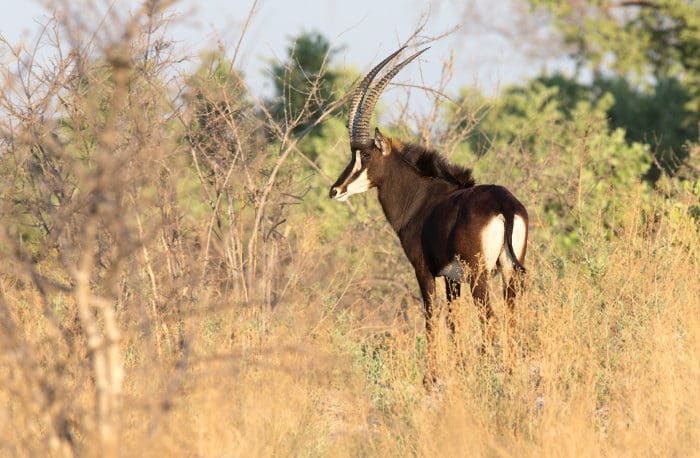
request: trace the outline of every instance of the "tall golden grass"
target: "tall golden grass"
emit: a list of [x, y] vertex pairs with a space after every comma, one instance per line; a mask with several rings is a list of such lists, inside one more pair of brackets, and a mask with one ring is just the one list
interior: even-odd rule
[[[441, 389], [427, 394], [421, 384], [423, 365], [420, 301], [410, 296], [405, 318], [400, 310], [401, 295], [378, 302], [361, 299], [373, 286], [367, 279], [378, 266], [332, 278], [311, 295], [307, 286], [301, 287], [268, 318], [256, 310], [224, 312], [191, 323], [202, 333], [192, 354], [205, 361], [223, 347], [236, 355], [192, 367], [168, 414], [150, 436], [145, 427], [150, 416], [133, 413], [133, 443], [157, 455], [165, 449], [175, 454], [263, 456], [277, 455], [482, 456], [691, 456], [697, 453], [700, 380], [700, 335], [697, 228], [662, 224], [652, 229], [621, 225], [621, 239], [610, 241], [595, 237], [590, 242], [590, 256], [606, 256], [594, 275], [587, 267], [572, 263], [555, 267], [535, 249], [531, 249], [529, 287], [519, 303], [517, 333], [518, 356], [508, 360], [478, 356], [479, 328], [472, 305], [464, 300], [461, 342], [468, 350], [464, 361], [455, 361], [446, 328], [442, 333]], [[133, 367], [133, 384], [128, 390], [138, 399], [159, 392], [147, 363]], [[334, 311], [328, 303], [347, 288], [348, 301]], [[207, 320], [220, 320], [223, 327], [208, 335]], [[629, 219], [638, 218], [632, 205]], [[312, 241], [316, 254], [321, 242]], [[327, 249], [325, 256], [332, 257], [335, 250]]]
[[[459, 333], [453, 338], [443, 324], [439, 334], [439, 387], [427, 393], [422, 385], [425, 363], [422, 307], [411, 270], [372, 197], [333, 213], [335, 229], [327, 232], [329, 213], [295, 203], [323, 194], [322, 179], [308, 185], [297, 173], [306, 167], [292, 130], [302, 119], [276, 123], [259, 104], [252, 109], [229, 96], [244, 90], [239, 79], [218, 80], [214, 64], [199, 75], [205, 83], [187, 93], [212, 107], [208, 124], [193, 127], [197, 109], [179, 104], [182, 87], [163, 85], [173, 56], [147, 53], [164, 10], [157, 4], [134, 19], [108, 17], [107, 25], [130, 33], [99, 35], [90, 59], [75, 53], [47, 64], [42, 74], [20, 49], [9, 47], [22, 65], [3, 74], [1, 175], [0, 364], [0, 454], [9, 456], [70, 455], [180, 456], [601, 456], [693, 456], [700, 441], [700, 238], [696, 220], [683, 213], [683, 193], [670, 198], [652, 191], [629, 198], [610, 221], [601, 221], [582, 237], [582, 247], [569, 257], [558, 253], [550, 232], [533, 210], [526, 290], [518, 300], [514, 355], [499, 349], [481, 355], [479, 322], [470, 298], [461, 298]], [[23, 98], [21, 77], [41, 90], [36, 98]], [[521, 199], [537, 211], [539, 199], [522, 188]], [[78, 25], [64, 18], [55, 27], [75, 32]], [[502, 316], [504, 304], [496, 300], [496, 316]], [[307, 112], [307, 118], [323, 119], [326, 114]], [[457, 361], [455, 344], [465, 350]]]

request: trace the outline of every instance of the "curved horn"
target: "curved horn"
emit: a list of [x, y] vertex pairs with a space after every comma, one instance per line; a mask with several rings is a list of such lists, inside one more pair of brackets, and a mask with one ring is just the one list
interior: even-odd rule
[[350, 137], [351, 141], [355, 141], [357, 121], [356, 116], [359, 116], [358, 110], [370, 84], [381, 69], [397, 55], [407, 47], [403, 46], [383, 60], [373, 68], [370, 71], [364, 78], [355, 90], [353, 94], [350, 106], [348, 122], [347, 126], [350, 131]]
[[391, 69], [387, 74], [382, 77], [372, 89], [370, 93], [366, 96], [358, 117], [354, 122], [353, 129], [355, 136], [354, 140], [361, 142], [365, 142], [369, 141], [369, 126], [372, 114], [378, 99], [385, 88], [391, 80], [400, 70], [417, 57], [430, 48], [429, 47], [421, 50], [412, 55]]

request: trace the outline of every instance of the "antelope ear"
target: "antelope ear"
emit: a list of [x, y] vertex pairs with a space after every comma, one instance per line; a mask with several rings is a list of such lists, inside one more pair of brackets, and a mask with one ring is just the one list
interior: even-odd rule
[[381, 151], [382, 155], [387, 155], [389, 151], [388, 151], [386, 138], [382, 135], [378, 128], [375, 128], [374, 143], [376, 148], [377, 148]]

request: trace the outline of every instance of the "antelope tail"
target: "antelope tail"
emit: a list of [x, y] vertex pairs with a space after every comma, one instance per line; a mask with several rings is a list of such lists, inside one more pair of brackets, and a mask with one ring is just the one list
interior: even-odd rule
[[526, 269], [519, 261], [514, 251], [512, 243], [513, 231], [514, 219], [514, 215], [512, 212], [508, 212], [505, 216], [505, 235], [506, 245], [512, 262], [514, 266], [516, 271], [522, 274], [526, 274]]

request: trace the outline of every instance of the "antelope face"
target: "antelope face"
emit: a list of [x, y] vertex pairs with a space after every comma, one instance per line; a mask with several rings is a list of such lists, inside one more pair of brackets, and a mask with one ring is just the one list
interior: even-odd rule
[[330, 189], [329, 197], [335, 200], [346, 201], [350, 195], [362, 193], [373, 187], [377, 186], [381, 180], [385, 164], [386, 158], [390, 151], [389, 143], [376, 128], [374, 139], [367, 144], [351, 144], [352, 157], [349, 163]]
[[429, 48], [424, 49], [415, 53], [390, 69], [370, 90], [370, 85], [379, 72], [403, 50], [405, 46], [390, 55], [377, 65], [365, 76], [352, 95], [349, 113], [348, 125], [350, 137], [351, 153], [351, 158], [350, 162], [330, 189], [329, 197], [335, 200], [344, 201], [351, 195], [361, 193], [380, 184], [391, 149], [391, 143], [376, 129], [374, 138], [370, 139], [369, 123], [378, 99], [384, 89], [395, 75], [405, 66]]

